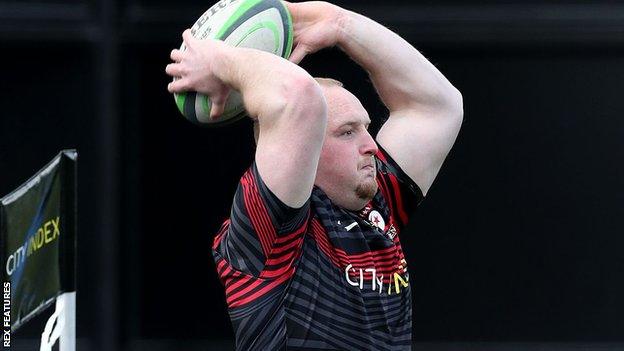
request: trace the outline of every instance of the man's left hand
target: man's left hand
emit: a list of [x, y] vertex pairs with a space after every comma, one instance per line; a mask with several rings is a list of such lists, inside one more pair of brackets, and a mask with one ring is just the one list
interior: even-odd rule
[[318, 1], [314, 1], [298, 3], [293, 3], [284, 1], [293, 19], [294, 35], [294, 49], [289, 59], [290, 61], [298, 64], [307, 55], [316, 52], [321, 49], [334, 46], [338, 43], [340, 31], [340, 27], [344, 18], [343, 14], [344, 10], [337, 6], [326, 2]]

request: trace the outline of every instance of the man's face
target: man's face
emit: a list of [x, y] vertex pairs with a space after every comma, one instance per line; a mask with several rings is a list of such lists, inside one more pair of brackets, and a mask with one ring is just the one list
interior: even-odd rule
[[328, 121], [325, 138], [320, 157], [315, 184], [323, 190], [336, 205], [352, 210], [359, 210], [374, 196], [377, 190], [375, 161], [373, 157], [378, 150], [375, 142], [367, 130], [370, 123], [369, 116], [357, 98], [342, 87], [334, 86], [322, 86], [328, 107]]

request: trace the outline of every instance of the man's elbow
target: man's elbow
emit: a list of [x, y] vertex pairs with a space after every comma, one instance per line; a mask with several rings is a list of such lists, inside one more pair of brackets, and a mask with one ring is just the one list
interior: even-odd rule
[[310, 123], [315, 124], [321, 124], [325, 127], [327, 116], [327, 104], [321, 87], [310, 75], [300, 75], [290, 79], [285, 88], [285, 99], [289, 113], [289, 118], [298, 118], [302, 120], [301, 122], [306, 124]]
[[322, 89], [317, 81], [307, 74], [303, 74], [291, 78], [286, 85], [286, 89], [287, 101], [290, 103], [299, 103], [315, 110], [326, 110], [326, 104]]
[[458, 89], [453, 86], [451, 86], [450, 90], [447, 94], [446, 100], [446, 104], [449, 117], [457, 121], [460, 126], [462, 124], [464, 112], [463, 105], [463, 97], [461, 93]]
[[302, 119], [308, 120], [308, 117], [315, 118], [325, 118], [326, 110], [326, 104], [320, 87], [316, 81], [308, 74], [304, 72], [289, 72], [285, 75], [282, 71], [281, 76], [283, 79], [273, 82], [269, 89], [264, 89], [258, 88], [251, 91], [246, 97], [246, 107], [250, 115], [258, 116], [259, 122], [267, 126], [272, 125], [281, 120], [298, 121]]

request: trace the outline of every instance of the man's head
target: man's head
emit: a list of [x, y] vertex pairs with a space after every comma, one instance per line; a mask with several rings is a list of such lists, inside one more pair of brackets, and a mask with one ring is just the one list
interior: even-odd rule
[[359, 210], [377, 193], [377, 184], [375, 179], [376, 171], [374, 156], [378, 150], [375, 142], [368, 131], [370, 120], [368, 114], [358, 99], [343, 87], [342, 83], [332, 79], [316, 78], [317, 82], [321, 85], [328, 107], [328, 120], [324, 143], [322, 148], [315, 181], [315, 185], [322, 189], [336, 205], [351, 210]]

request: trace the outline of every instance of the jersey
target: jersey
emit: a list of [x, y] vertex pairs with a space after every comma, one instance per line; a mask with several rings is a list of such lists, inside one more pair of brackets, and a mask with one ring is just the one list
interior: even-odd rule
[[229, 219], [224, 222], [214, 240], [213, 253], [220, 279], [224, 286], [229, 315], [235, 332], [237, 350], [398, 350], [411, 348], [411, 290], [407, 265], [399, 240], [401, 231], [407, 225], [409, 215], [424, 198], [421, 191], [380, 146], [376, 158], [378, 191], [372, 200], [360, 211], [347, 211], [335, 205], [321, 189], [315, 186], [309, 199], [300, 209], [291, 208], [278, 199], [263, 182], [254, 163], [242, 176], [235, 194]]

